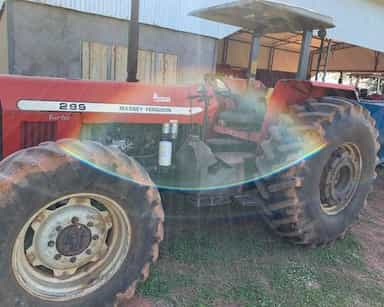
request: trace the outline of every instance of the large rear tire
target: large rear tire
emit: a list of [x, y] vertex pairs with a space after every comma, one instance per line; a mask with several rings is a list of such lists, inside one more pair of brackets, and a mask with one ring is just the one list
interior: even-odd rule
[[[374, 121], [366, 110], [356, 103], [340, 98], [326, 97], [317, 100], [313, 99], [307, 101], [302, 105], [292, 106], [289, 118], [271, 127], [270, 139], [263, 144], [263, 164], [273, 168], [277, 165], [284, 167], [293, 162], [293, 166], [263, 181], [259, 186], [265, 201], [263, 212], [263, 217], [276, 233], [298, 244], [311, 245], [317, 246], [330, 243], [343, 236], [352, 224], [357, 221], [359, 214], [364, 206], [376, 175], [375, 170], [379, 145], [377, 141], [378, 134]], [[308, 151], [302, 150], [312, 143], [312, 149]]]
[[[0, 163], [0, 306], [76, 307], [83, 306], [112, 306], [122, 304], [133, 296], [138, 281], [148, 278], [150, 264], [157, 260], [160, 242], [163, 237], [163, 226], [164, 216], [159, 194], [146, 172], [132, 159], [119, 152], [90, 141], [63, 140], [56, 143], [49, 143], [17, 152]], [[80, 156], [87, 159], [81, 161]]]

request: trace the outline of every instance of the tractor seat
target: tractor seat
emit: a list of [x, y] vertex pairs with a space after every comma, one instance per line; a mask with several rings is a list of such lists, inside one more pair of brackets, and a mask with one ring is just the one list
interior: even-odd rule
[[234, 99], [237, 105], [234, 109], [225, 111], [219, 114], [219, 121], [223, 122], [225, 126], [234, 128], [242, 130], [253, 131], [259, 131], [261, 128], [263, 122], [267, 107], [266, 99], [264, 95], [252, 93], [253, 94], [241, 95], [234, 95]]

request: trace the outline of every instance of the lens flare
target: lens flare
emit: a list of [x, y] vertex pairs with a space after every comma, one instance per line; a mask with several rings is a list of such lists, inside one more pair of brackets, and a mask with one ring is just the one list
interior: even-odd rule
[[[279, 124], [271, 125], [270, 132], [270, 136], [260, 143], [258, 146], [254, 145], [261, 153], [253, 152], [248, 162], [230, 166], [224, 161], [217, 159], [217, 163], [204, 174], [198, 173], [199, 178], [191, 183], [190, 179], [188, 174], [183, 174], [183, 170], [174, 170], [165, 176], [160, 176], [156, 169], [148, 170], [149, 174], [153, 181], [156, 187], [163, 190], [185, 192], [205, 192], [233, 188], [249, 184], [275, 176], [306, 160], [311, 158], [322, 151], [327, 145], [323, 140], [320, 132], [314, 131], [310, 132], [302, 129], [296, 129], [299, 125], [296, 119], [286, 116]], [[113, 176], [141, 185], [148, 185], [148, 178], [131, 178], [128, 172], [124, 172], [124, 166], [120, 166], [112, 165], [102, 157], [93, 157], [91, 152], [83, 152], [79, 146], [76, 146], [76, 141], [61, 145], [61, 149], [69, 155], [77, 159], [93, 168]], [[239, 148], [233, 148], [234, 156], [238, 155]], [[155, 162], [157, 157], [153, 157]]]

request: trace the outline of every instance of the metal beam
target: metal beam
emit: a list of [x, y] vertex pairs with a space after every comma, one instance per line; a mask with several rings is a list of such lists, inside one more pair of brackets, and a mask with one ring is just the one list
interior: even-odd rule
[[[274, 40], [278, 42], [283, 42], [287, 44], [292, 44], [301, 46], [302, 44], [299, 39], [299, 41], [290, 41], [286, 39], [282, 39], [269, 35], [263, 35], [264, 38], [265, 36], [265, 38]], [[312, 45], [311, 44], [311, 48], [316, 49], [318, 49], [318, 46]]]
[[259, 35], [255, 33], [252, 38], [252, 43], [250, 53], [248, 68], [248, 79], [251, 80], [256, 80], [257, 67], [258, 63], [258, 58], [260, 51], [260, 39]]
[[127, 82], [137, 82], [138, 59], [139, 39], [139, 18], [140, 0], [131, 0], [131, 16], [129, 24], [129, 38], [128, 49], [127, 72]]
[[228, 45], [229, 41], [226, 37], [224, 40], [223, 48], [222, 61], [225, 64], [227, 64], [228, 55], [229, 43]]
[[274, 48], [270, 48], [268, 60], [268, 70], [271, 71], [273, 70], [273, 66], [274, 60], [275, 50]]
[[[345, 43], [332, 42], [331, 51], [332, 52], [338, 51], [341, 50], [349, 49], [353, 48], [357, 48], [357, 46], [352, 45]], [[315, 54], [319, 54], [319, 49], [317, 48], [316, 50], [312, 51]]]
[[320, 70], [321, 63], [324, 49], [324, 43], [325, 37], [323, 37], [321, 41], [320, 47], [319, 48], [319, 52], [316, 71], [315, 77], [315, 80], [318, 81]]
[[380, 53], [381, 52], [375, 51], [375, 58], [374, 71], [377, 71], [378, 67], [379, 67]]
[[309, 60], [310, 60], [311, 44], [313, 35], [313, 31], [311, 30], [307, 30], [303, 32], [302, 46], [301, 49], [299, 62], [298, 69], [296, 77], [296, 79], [300, 80], [304, 80], [307, 79]]
[[[268, 48], [272, 48], [279, 51], [282, 51], [290, 53], [299, 54], [299, 51], [292, 50], [283, 48], [276, 48], [268, 45], [262, 44], [260, 44], [261, 47]], [[238, 39], [233, 38], [229, 38], [228, 41], [232, 41], [248, 45], [251, 45], [250, 42]]]
[[[341, 73], [339, 72], [355, 74], [360, 73], [368, 74], [373, 73], [384, 73], [384, 70], [373, 71], [371, 70], [353, 70], [335, 69], [328, 69], [327, 72], [332, 73]], [[316, 70], [313, 69], [311, 72], [315, 72]]]
[[323, 75], [322, 81], [325, 82], [326, 80], [327, 71], [328, 67], [329, 59], [331, 52], [332, 44], [332, 40], [328, 40], [327, 52], [326, 53], [325, 62], [324, 66]]
[[296, 37], [296, 40], [292, 41], [282, 41], [281, 43], [273, 44], [274, 47], [278, 47], [292, 44], [296, 45], [300, 45], [301, 43], [301, 39], [297, 39]]
[[[300, 39], [293, 41], [289, 40], [297, 36], [302, 36], [302, 34], [301, 33], [297, 33], [285, 39], [272, 36], [271, 34], [266, 34], [260, 37], [270, 39], [275, 41], [272, 45], [268, 45], [268, 48], [274, 47], [279, 47], [280, 42], [282, 46], [286, 44], [294, 44], [300, 46], [301, 46], [301, 39]], [[234, 34], [227, 37], [228, 39], [233, 40], [244, 42], [248, 42], [249, 44], [249, 41], [241, 40], [237, 38], [233, 37], [237, 34], [236, 33]], [[243, 30], [239, 30], [237, 33], [239, 34], [243, 33], [252, 35], [252, 31]], [[316, 40], [320, 41], [321, 39], [315, 36], [313, 36], [312, 40]], [[311, 48], [317, 50], [319, 46], [313, 45], [311, 45]], [[285, 50], [286, 49], [279, 49], [281, 50]], [[278, 48], [274, 49], [279, 50]]]
[[297, 39], [298, 34], [294, 34], [290, 36], [283, 40], [279, 42], [274, 44], [273, 46], [276, 47], [282, 46], [288, 44], [289, 44], [293, 41], [290, 40], [294, 39], [293, 43], [294, 42], [297, 43], [298, 41], [298, 37]]

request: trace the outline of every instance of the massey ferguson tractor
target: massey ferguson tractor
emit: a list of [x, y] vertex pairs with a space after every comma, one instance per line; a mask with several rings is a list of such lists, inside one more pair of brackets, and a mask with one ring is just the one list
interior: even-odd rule
[[[198, 207], [234, 204], [251, 207], [259, 211], [274, 232], [296, 244], [315, 246], [325, 245], [342, 237], [356, 220], [365, 204], [375, 176], [379, 146], [375, 122], [366, 108], [361, 105], [355, 89], [346, 86], [306, 81], [313, 30], [333, 28], [332, 19], [307, 10], [268, 1], [246, 0], [196, 11], [195, 16], [244, 28], [254, 33], [250, 60], [248, 80], [226, 80], [208, 75], [201, 85], [165, 86], [128, 82], [100, 82], [14, 76], [0, 76], [1, 130], [0, 197], [0, 306], [74, 307], [121, 306], [134, 295], [137, 284], [148, 279], [150, 265], [157, 260], [163, 235], [164, 212], [162, 205], [163, 195], [171, 193], [186, 206]], [[297, 79], [278, 81], [270, 97], [262, 84], [254, 80], [261, 35], [288, 31], [304, 33]]]

